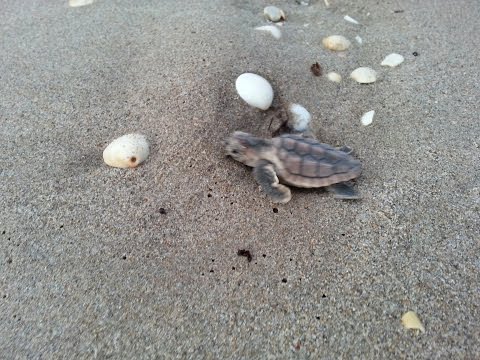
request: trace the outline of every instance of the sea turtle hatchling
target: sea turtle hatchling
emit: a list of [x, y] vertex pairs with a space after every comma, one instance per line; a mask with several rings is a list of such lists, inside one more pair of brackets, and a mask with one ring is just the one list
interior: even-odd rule
[[305, 188], [314, 188], [325, 187], [334, 193], [336, 198], [347, 199], [358, 199], [359, 196], [350, 185], [345, 182], [358, 177], [361, 173], [361, 163], [350, 155], [351, 150], [347, 147], [335, 148], [329, 145], [320, 143], [315, 139], [293, 134], [286, 134], [270, 139], [263, 139], [244, 132], [237, 131], [225, 141], [227, 154], [236, 160], [254, 168], [253, 173], [255, 178], [265, 192], [277, 203], [287, 203], [291, 198], [291, 192], [288, 187], [279, 183], [279, 177], [284, 184]]

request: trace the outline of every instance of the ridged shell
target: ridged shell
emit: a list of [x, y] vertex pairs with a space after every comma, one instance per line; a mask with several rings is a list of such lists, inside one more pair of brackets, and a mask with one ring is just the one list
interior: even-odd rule
[[272, 141], [277, 150], [277, 154], [280, 164], [277, 169], [278, 174], [285, 181], [298, 187], [322, 187], [341, 182], [350, 180], [359, 176], [361, 172], [361, 163], [348, 154], [334, 148], [329, 145], [320, 143], [316, 140], [297, 135], [286, 134], [276, 138], [272, 139]]

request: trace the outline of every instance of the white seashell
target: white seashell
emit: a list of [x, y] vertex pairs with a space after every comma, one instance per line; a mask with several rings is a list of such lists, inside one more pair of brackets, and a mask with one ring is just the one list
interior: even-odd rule
[[95, 1], [93, 0], [69, 0], [69, 6], [72, 7], [79, 7], [92, 4]]
[[357, 43], [361, 45], [363, 42], [362, 38], [361, 37], [357, 35], [356, 37], [355, 35], [355, 41], [356, 39]]
[[279, 28], [275, 26], [271, 25], [267, 25], [265, 26], [261, 26], [254, 29], [256, 30], [269, 32], [274, 38], [279, 39], [281, 38], [281, 32]]
[[404, 61], [404, 57], [402, 55], [394, 53], [387, 55], [380, 65], [385, 66], [395, 67], [399, 65]]
[[288, 108], [291, 115], [292, 115], [289, 122], [290, 127], [297, 131], [302, 132], [308, 129], [311, 120], [311, 116], [309, 112], [302, 106], [298, 104], [292, 103]]
[[354, 24], [357, 24], [358, 26], [359, 22], [358, 21], [354, 19], [347, 15], [345, 17], [344, 15], [344, 20], [345, 20]]
[[416, 329], [422, 331], [420, 332], [425, 332], [425, 329], [423, 325], [418, 317], [415, 312], [411, 311], [407, 311], [402, 317], [401, 320], [404, 327], [408, 329]]
[[282, 10], [275, 6], [268, 6], [264, 8], [264, 14], [265, 18], [273, 22], [276, 22], [287, 19], [286, 18], [285, 14]]
[[373, 119], [375, 112], [373, 109], [372, 111], [366, 112], [361, 118], [361, 124], [365, 126], [366, 126], [370, 125], [373, 121]]
[[343, 36], [339, 35], [333, 35], [323, 39], [322, 42], [325, 48], [336, 51], [342, 51], [347, 50], [350, 46], [351, 45], [350, 41]]
[[340, 83], [342, 79], [341, 75], [335, 72], [330, 72], [327, 74], [327, 78], [331, 81], [335, 82]]
[[274, 94], [272, 88], [270, 84], [267, 80], [260, 76], [256, 74], [250, 73], [244, 73], [239, 76], [236, 80], [236, 88], [237, 92], [242, 99], [249, 105], [263, 110], [267, 110], [272, 103]]
[[122, 168], [132, 168], [137, 166], [147, 158], [149, 154], [149, 145], [145, 137], [140, 134], [127, 134], [112, 141], [105, 149], [103, 153], [103, 158], [106, 164], [113, 167]]
[[376, 81], [377, 77], [376, 71], [368, 67], [361, 67], [356, 69], [351, 73], [350, 77], [356, 81], [360, 83], [372, 83]]

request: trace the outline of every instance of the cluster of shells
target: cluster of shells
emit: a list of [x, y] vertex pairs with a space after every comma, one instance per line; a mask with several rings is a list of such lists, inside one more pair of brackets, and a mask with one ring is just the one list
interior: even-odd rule
[[[273, 96], [273, 91], [271, 85], [259, 75], [250, 73], [246, 73], [241, 75], [237, 80], [236, 85], [237, 91], [241, 98], [245, 100], [249, 105], [265, 110], [269, 108], [272, 102]], [[263, 16], [271, 24], [256, 27], [255, 30], [266, 32], [276, 39], [281, 39], [282, 35], [280, 28], [287, 19], [285, 12], [281, 9], [275, 6], [266, 6], [263, 11]], [[334, 34], [323, 38], [321, 42], [324, 48], [334, 52], [344, 53], [352, 47], [352, 41], [341, 35]], [[352, 70], [349, 76], [350, 78], [360, 84], [370, 84], [376, 82], [378, 78], [378, 72], [371, 67], [367, 66], [363, 66]], [[404, 57], [396, 53], [391, 53], [384, 58], [379, 66], [396, 67], [404, 61]], [[361, 119], [360, 123], [365, 126], [372, 124], [375, 111], [371, 110], [364, 113]], [[343, 78], [338, 72], [331, 71], [326, 74], [326, 78], [332, 82], [341, 83]], [[360, 25], [360, 22], [346, 14], [343, 19], [348, 22], [355, 25]], [[363, 44], [363, 40], [359, 35], [355, 35], [355, 41], [359, 47]], [[309, 5], [309, 1], [297, 1], [298, 4]], [[329, 7], [329, 2], [325, 0], [325, 5]], [[290, 105], [290, 113], [292, 114]]]

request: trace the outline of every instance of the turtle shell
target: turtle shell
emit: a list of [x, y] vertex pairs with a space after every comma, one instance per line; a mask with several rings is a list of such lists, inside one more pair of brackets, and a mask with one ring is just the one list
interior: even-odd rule
[[356, 178], [361, 174], [361, 163], [350, 155], [329, 145], [321, 143], [314, 139], [304, 137], [300, 135], [286, 134], [272, 140], [276, 153], [277, 158], [275, 164], [277, 175], [286, 183], [299, 187], [311, 188], [328, 186], [333, 184], [350, 180]]

